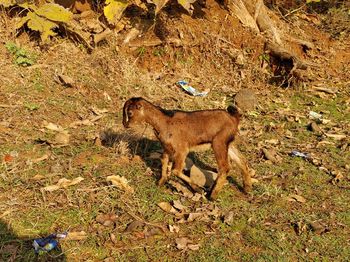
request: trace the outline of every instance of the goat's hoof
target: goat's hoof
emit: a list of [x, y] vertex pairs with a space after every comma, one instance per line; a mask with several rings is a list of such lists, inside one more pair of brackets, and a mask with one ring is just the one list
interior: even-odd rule
[[159, 188], [160, 187], [164, 186], [164, 185], [166, 181], [167, 180], [161, 179], [160, 179], [158, 183]]
[[243, 192], [247, 194], [251, 192], [252, 190], [252, 186], [250, 185], [248, 186], [244, 186], [243, 191]]
[[216, 192], [211, 192], [209, 196], [209, 200], [212, 200], [213, 201], [217, 199], [218, 195]]

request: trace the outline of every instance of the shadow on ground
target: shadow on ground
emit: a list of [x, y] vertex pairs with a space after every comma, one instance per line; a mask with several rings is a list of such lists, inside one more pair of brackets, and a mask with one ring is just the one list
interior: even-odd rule
[[[125, 132], [121, 132], [119, 133], [109, 129], [101, 132], [100, 137], [103, 146], [110, 147], [117, 147], [121, 142], [125, 142], [128, 146], [129, 150], [132, 155], [136, 155], [140, 157], [158, 178], [160, 178], [161, 163], [160, 160], [162, 149], [162, 147], [159, 141], [151, 140], [147, 138], [138, 136], [134, 134]], [[188, 156], [193, 162], [196, 166], [202, 169], [211, 171], [217, 173], [217, 168], [212, 167], [205, 163], [200, 160], [194, 152], [190, 152]], [[228, 182], [241, 191], [243, 191], [243, 187], [237, 182], [236, 178], [228, 176]], [[158, 153], [159, 157], [157, 158], [150, 157], [154, 153]], [[235, 172], [239, 172], [233, 165], [231, 169]], [[185, 170], [184, 173], [189, 177], [189, 170]]]
[[9, 225], [2, 220], [0, 220], [0, 261], [21, 261], [26, 262], [37, 261], [41, 262], [60, 261], [67, 261], [65, 256], [60, 249], [53, 250], [47, 253], [41, 255], [37, 255], [34, 251], [32, 244], [34, 239], [22, 237], [19, 237], [12, 229]]

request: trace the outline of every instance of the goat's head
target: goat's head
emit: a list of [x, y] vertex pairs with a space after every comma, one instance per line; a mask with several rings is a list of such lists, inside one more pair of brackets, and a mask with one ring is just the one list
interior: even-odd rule
[[125, 102], [123, 109], [123, 124], [125, 128], [129, 128], [130, 124], [138, 123], [144, 121], [144, 105], [145, 101], [143, 98], [139, 97], [133, 97]]

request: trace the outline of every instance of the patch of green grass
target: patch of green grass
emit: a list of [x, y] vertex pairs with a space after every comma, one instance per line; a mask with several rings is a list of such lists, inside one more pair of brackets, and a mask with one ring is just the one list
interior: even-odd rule
[[15, 43], [11, 42], [7, 42], [5, 45], [6, 49], [13, 55], [15, 64], [20, 66], [24, 66], [24, 67], [33, 65], [36, 61], [36, 56], [25, 49], [18, 46]]
[[26, 102], [25, 104], [24, 102], [24, 107], [29, 110], [32, 111], [38, 110], [40, 107], [40, 105], [36, 103], [32, 102]]

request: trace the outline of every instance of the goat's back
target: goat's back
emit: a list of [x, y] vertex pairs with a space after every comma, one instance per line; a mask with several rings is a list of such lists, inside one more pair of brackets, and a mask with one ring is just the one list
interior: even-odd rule
[[175, 139], [180, 140], [186, 141], [190, 145], [196, 145], [204, 143], [211, 143], [216, 136], [220, 133], [226, 134], [228, 136], [234, 136], [238, 130], [238, 126], [239, 118], [229, 114], [227, 111], [218, 109], [216, 110], [208, 110], [187, 112], [177, 111], [168, 120], [166, 124], [163, 128], [167, 129], [168, 134]]

